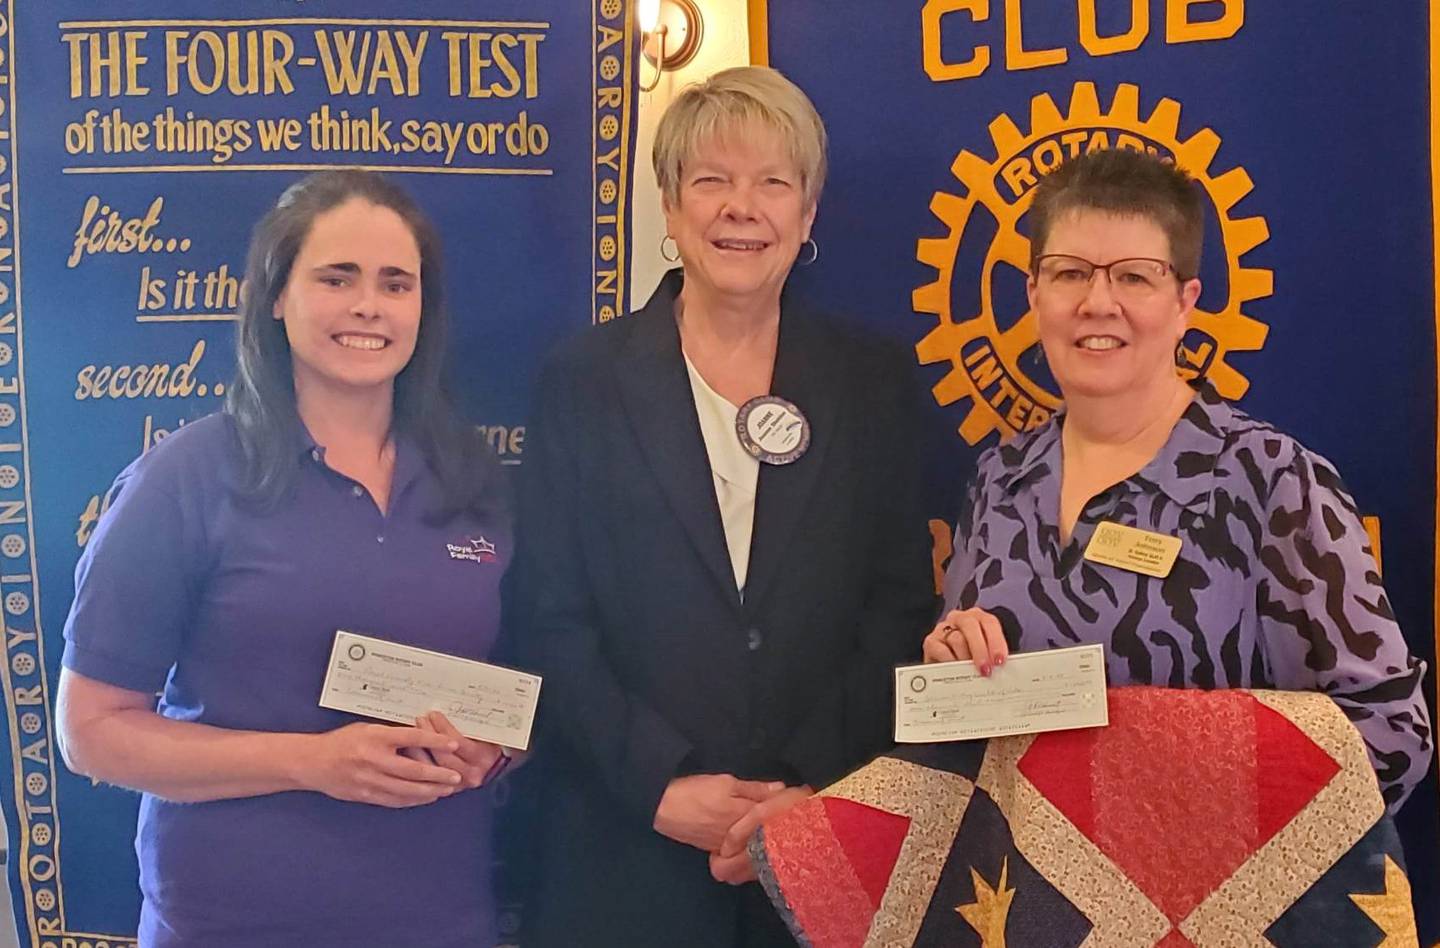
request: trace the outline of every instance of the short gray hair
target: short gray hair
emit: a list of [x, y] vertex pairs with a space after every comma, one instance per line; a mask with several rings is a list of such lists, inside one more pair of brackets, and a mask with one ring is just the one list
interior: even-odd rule
[[686, 87], [667, 108], [657, 128], [652, 155], [656, 177], [665, 199], [672, 205], [678, 203], [683, 165], [694, 158], [699, 149], [719, 135], [755, 124], [777, 132], [801, 176], [802, 194], [807, 206], [817, 203], [827, 171], [827, 134], [822, 121], [809, 98], [797, 86], [773, 68], [748, 66], [722, 70], [703, 82]]

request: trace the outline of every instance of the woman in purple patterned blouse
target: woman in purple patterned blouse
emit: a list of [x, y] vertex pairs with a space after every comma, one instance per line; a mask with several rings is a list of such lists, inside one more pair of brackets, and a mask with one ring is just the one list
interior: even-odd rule
[[[986, 675], [1010, 653], [1096, 642], [1105, 645], [1110, 684], [1322, 691], [1339, 704], [1364, 737], [1389, 808], [1397, 808], [1424, 773], [1432, 753], [1432, 735], [1421, 687], [1425, 665], [1410, 655], [1390, 606], [1355, 506], [1331, 464], [1282, 433], [1224, 403], [1207, 383], [1188, 384], [1176, 373], [1174, 356], [1202, 287], [1197, 277], [1204, 223], [1201, 199], [1186, 173], [1147, 155], [1117, 149], [1076, 157], [1040, 182], [1031, 211], [1032, 259], [1027, 289], [1046, 358], [1064, 397], [1066, 408], [1049, 423], [987, 452], [979, 462], [946, 577], [946, 615], [924, 642], [926, 661], [975, 660]], [[1098, 526], [1108, 521], [1182, 541], [1178, 559], [1163, 579], [1093, 562], [1084, 554]]]

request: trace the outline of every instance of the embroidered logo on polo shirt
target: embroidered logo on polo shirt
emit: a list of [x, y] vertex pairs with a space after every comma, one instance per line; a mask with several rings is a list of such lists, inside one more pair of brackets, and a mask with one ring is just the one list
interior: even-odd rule
[[497, 561], [497, 553], [495, 544], [489, 541], [483, 536], [467, 538], [466, 545], [446, 544], [449, 555], [452, 559], [469, 561], [479, 563], [493, 563]]

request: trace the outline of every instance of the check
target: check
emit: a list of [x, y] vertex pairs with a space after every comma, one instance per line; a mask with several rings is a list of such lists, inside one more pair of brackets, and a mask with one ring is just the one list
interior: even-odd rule
[[988, 678], [980, 675], [973, 662], [967, 661], [896, 667], [895, 674], [895, 739], [897, 743], [929, 743], [1095, 727], [1108, 725], [1104, 653], [1099, 644], [1010, 655]]
[[528, 749], [542, 681], [541, 676], [340, 630], [336, 632], [319, 706], [398, 723], [413, 724], [417, 716], [439, 709], [464, 736], [522, 750]]

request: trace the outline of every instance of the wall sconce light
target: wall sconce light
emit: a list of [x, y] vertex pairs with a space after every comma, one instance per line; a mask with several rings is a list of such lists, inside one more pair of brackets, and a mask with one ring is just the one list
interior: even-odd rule
[[658, 85], [662, 71], [679, 69], [691, 61], [699, 47], [703, 33], [703, 22], [695, 0], [639, 0], [637, 10], [639, 25], [642, 35], [642, 55], [654, 66], [654, 79], [647, 85], [641, 78], [640, 89], [643, 93], [651, 91]]

